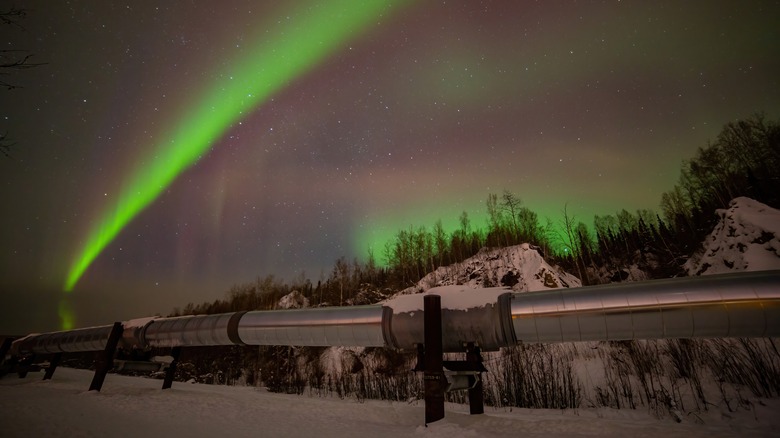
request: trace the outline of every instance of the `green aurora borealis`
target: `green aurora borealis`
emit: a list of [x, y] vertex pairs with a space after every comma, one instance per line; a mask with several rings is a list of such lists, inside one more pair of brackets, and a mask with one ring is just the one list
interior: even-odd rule
[[575, 2], [487, 1], [481, 2], [331, 1], [131, 2], [28, 0], [24, 30], [5, 28], [9, 49], [29, 50], [44, 65], [3, 77], [22, 87], [0, 91], [0, 133], [7, 132], [16, 144], [11, 159], [2, 161], [5, 207], [0, 232], [0, 290], [6, 301], [0, 312], [0, 333], [86, 325], [169, 311], [174, 307], [222, 298], [232, 285], [269, 275], [287, 279], [304, 275], [315, 283], [330, 273], [337, 258], [364, 259], [370, 247], [381, 261], [384, 242], [399, 231], [442, 222], [449, 232], [458, 227], [458, 216], [466, 210], [474, 228], [485, 228], [485, 201], [490, 193], [513, 192], [544, 221], [559, 222], [564, 206], [582, 222], [621, 210], [658, 209], [661, 194], [677, 181], [681, 162], [714, 139], [724, 124], [762, 110], [772, 120], [780, 116], [780, 31], [775, 23], [780, 7], [772, 2], [585, 1]]
[[150, 164], [134, 171], [115, 204], [109, 206], [99, 220], [96, 228], [91, 230], [85, 246], [78, 254], [65, 281], [64, 290], [70, 292], [84, 272], [100, 253], [133, 218], [152, 202], [185, 170], [197, 162], [220, 137], [235, 123], [285, 86], [307, 71], [345, 43], [388, 9], [388, 2], [381, 0], [361, 1], [358, 8], [351, 0], [326, 2], [289, 12], [296, 17], [295, 25], [288, 28], [281, 27], [276, 35], [260, 40], [256, 48], [242, 58], [231, 63], [226, 71], [218, 75], [219, 80], [208, 88], [200, 99], [196, 99], [167, 137], [155, 147], [155, 152]]

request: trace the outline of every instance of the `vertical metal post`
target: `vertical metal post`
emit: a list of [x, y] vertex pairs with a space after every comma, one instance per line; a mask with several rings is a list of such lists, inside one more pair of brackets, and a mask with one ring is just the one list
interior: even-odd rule
[[166, 372], [162, 388], [163, 390], [171, 388], [175, 373], [178, 363], [181, 350], [181, 347], [173, 347], [171, 351], [171, 355], [173, 359], [168, 368]]
[[123, 327], [121, 322], [115, 322], [110, 333], [105, 349], [101, 352], [98, 353], [96, 368], [94, 376], [88, 391], [100, 391], [104, 382], [107, 373], [113, 366], [113, 358], [117, 348], [118, 342], [122, 335]]
[[424, 300], [424, 331], [425, 353], [424, 387], [425, 409], [425, 425], [443, 419], [445, 415], [444, 409], [445, 391], [447, 382], [443, 370], [441, 299], [439, 295], [425, 295]]
[[[480, 414], [484, 414], [484, 402], [483, 385], [481, 376], [481, 372], [477, 374], [469, 377], [470, 388], [468, 390], [468, 396], [470, 411], [470, 415]], [[466, 361], [471, 369], [476, 370], [482, 368], [482, 358], [480, 352], [480, 348], [472, 342], [468, 342], [466, 349]]]
[[50, 380], [52, 377], [61, 359], [62, 353], [55, 353], [49, 362], [49, 366], [46, 370], [43, 380]]
[[5, 357], [6, 355], [9, 351], [15, 338], [13, 337], [6, 337], [0, 347], [0, 365], [3, 365], [5, 361]]
[[21, 359], [17, 365], [17, 374], [20, 379], [26, 378], [27, 374], [29, 373], [29, 369], [31, 365], [32, 365], [36, 358], [36, 354], [32, 354], [28, 356]]

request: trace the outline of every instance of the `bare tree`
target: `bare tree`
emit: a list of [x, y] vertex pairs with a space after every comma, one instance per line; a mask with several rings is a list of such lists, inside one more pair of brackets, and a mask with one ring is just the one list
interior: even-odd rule
[[516, 196], [512, 193], [508, 191], [504, 191], [502, 197], [501, 210], [507, 215], [510, 220], [511, 231], [511, 238], [512, 244], [517, 244], [519, 239], [517, 219], [522, 203], [521, 199]]
[[336, 266], [334, 268], [334, 276], [339, 283], [340, 300], [339, 305], [343, 307], [345, 282], [348, 281], [349, 271], [350, 270], [349, 265], [344, 257], [340, 257], [336, 262]]
[[7, 157], [10, 157], [10, 149], [15, 144], [9, 141], [8, 140], [7, 133], [4, 133], [0, 134], [0, 153], [1, 153]]
[[503, 215], [498, 203], [498, 197], [496, 194], [490, 193], [486, 202], [486, 206], [488, 215], [488, 225], [487, 246], [502, 246], [502, 237], [504, 233], [503, 228]]
[[[28, 50], [10, 49], [2, 49], [0, 52], [0, 76], [5, 76], [16, 70], [23, 70], [35, 67], [44, 63], [35, 63], [31, 61], [33, 55]], [[19, 22], [26, 17], [26, 10], [12, 7], [4, 11], [0, 11], [0, 24], [15, 27], [24, 30], [23, 26]], [[0, 77], [0, 86], [4, 87], [9, 90], [21, 87]]]
[[561, 224], [565, 233], [560, 239], [564, 244], [566, 251], [567, 247], [571, 251], [571, 255], [576, 267], [577, 267], [579, 277], [584, 283], [588, 280], [583, 275], [584, 261], [581, 254], [577, 231], [577, 220], [575, 216], [569, 214], [568, 209], [568, 203], [566, 203], [562, 212], [563, 216]]
[[[22, 50], [0, 50], [0, 68], [3, 71], [0, 74], [4, 76], [8, 74], [10, 70], [23, 70], [42, 65], [44, 63], [34, 63], [30, 61], [32, 54]], [[0, 86], [4, 87], [9, 90], [17, 88], [21, 88], [21, 86], [14, 84], [3, 79], [0, 79]]]
[[[0, 86], [10, 90], [21, 87], [3, 78], [14, 71], [27, 69], [42, 65], [42, 63], [35, 63], [31, 61], [32, 54], [25, 50], [9, 49], [2, 49], [0, 52]], [[0, 12], [0, 24], [15, 27], [24, 30], [19, 22], [26, 17], [26, 10], [13, 7]], [[0, 153], [10, 158], [10, 150], [16, 144], [9, 140], [8, 133], [6, 132], [0, 134]]]
[[438, 266], [444, 266], [444, 256], [447, 251], [448, 247], [447, 242], [447, 237], [442, 224], [442, 222], [439, 218], [434, 225], [433, 234], [436, 251], [438, 258]]

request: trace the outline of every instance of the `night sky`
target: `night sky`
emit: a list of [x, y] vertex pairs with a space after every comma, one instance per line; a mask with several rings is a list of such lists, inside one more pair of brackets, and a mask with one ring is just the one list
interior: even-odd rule
[[24, 1], [28, 14], [19, 27], [0, 26], [2, 50], [28, 50], [42, 66], [1, 76], [21, 88], [0, 91], [0, 130], [14, 142], [10, 158], [0, 157], [3, 206], [0, 224], [0, 334], [55, 330], [66, 324], [83, 326], [169, 312], [176, 306], [224, 298], [229, 287], [271, 274], [281, 279], [327, 277], [338, 257], [365, 259], [370, 245], [381, 260], [383, 244], [400, 229], [432, 225], [439, 218], [450, 231], [465, 210], [476, 227], [484, 227], [487, 195], [510, 190], [541, 216], [559, 222], [563, 208], [590, 225], [593, 215], [658, 208], [661, 194], [677, 182], [681, 162], [715, 139], [723, 124], [763, 111], [771, 120], [780, 117], [780, 6], [779, 2], [693, 1], [450, 1], [392, 2], [372, 9], [367, 1], [104, 2], [96, 1]]

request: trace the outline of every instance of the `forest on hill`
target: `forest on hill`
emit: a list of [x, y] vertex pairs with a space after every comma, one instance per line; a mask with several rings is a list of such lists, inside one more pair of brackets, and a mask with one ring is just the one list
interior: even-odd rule
[[173, 315], [218, 313], [242, 310], [273, 309], [281, 297], [297, 290], [313, 306], [365, 304], [376, 302], [400, 290], [413, 285], [429, 272], [467, 259], [483, 248], [498, 248], [527, 243], [537, 246], [545, 258], [578, 276], [585, 285], [626, 280], [625, 266], [634, 265], [652, 278], [665, 278], [684, 274], [683, 265], [700, 247], [702, 240], [711, 230], [717, 219], [715, 210], [726, 208], [730, 200], [740, 196], [746, 196], [773, 207], [780, 205], [780, 122], [767, 119], [762, 113], [749, 118], [727, 123], [713, 142], [698, 148], [695, 156], [683, 163], [677, 183], [660, 197], [659, 212], [644, 210], [633, 212], [623, 209], [612, 214], [594, 216], [592, 227], [565, 212], [557, 224], [548, 219], [543, 223], [535, 212], [524, 206], [520, 197], [510, 191], [489, 195], [486, 204], [488, 221], [483, 227], [473, 224], [465, 211], [459, 217], [459, 228], [449, 233], [444, 230], [442, 222], [399, 230], [383, 249], [384, 263], [377, 262], [377, 254], [369, 253], [365, 262], [338, 259], [329, 275], [313, 282], [302, 274], [296, 279], [284, 281], [271, 275], [252, 282], [234, 285], [223, 300], [199, 304], [192, 303], [174, 310]]

